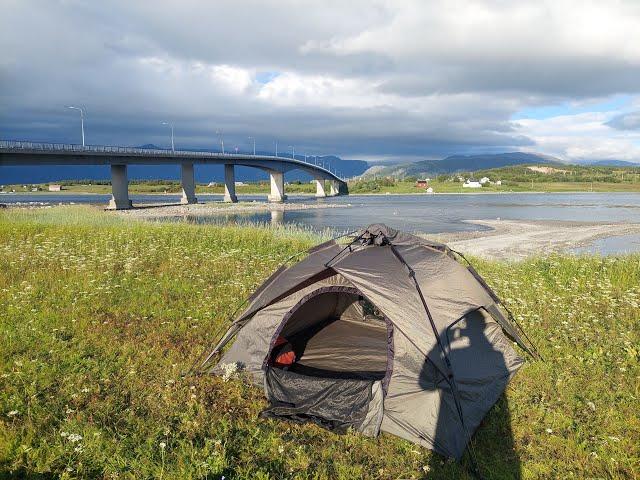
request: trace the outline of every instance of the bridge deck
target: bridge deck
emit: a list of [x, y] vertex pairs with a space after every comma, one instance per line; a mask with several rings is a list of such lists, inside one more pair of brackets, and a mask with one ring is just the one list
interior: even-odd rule
[[43, 143], [16, 141], [0, 141], [0, 166], [18, 165], [111, 165], [112, 187], [113, 197], [110, 205], [114, 208], [130, 208], [131, 204], [128, 195], [127, 165], [134, 164], [158, 165], [165, 164], [180, 164], [182, 169], [183, 198], [186, 204], [196, 202], [193, 164], [217, 164], [225, 166], [225, 200], [236, 202], [234, 165], [239, 165], [257, 168], [267, 171], [270, 175], [271, 189], [270, 201], [282, 201], [286, 199], [284, 191], [284, 173], [291, 170], [300, 169], [312, 175], [315, 179], [317, 186], [317, 196], [326, 196], [324, 182], [329, 179], [331, 195], [348, 194], [347, 183], [334, 172], [316, 164], [289, 157], [258, 155], [219, 153], [200, 151], [153, 149], [113, 146], [87, 146], [71, 144]]

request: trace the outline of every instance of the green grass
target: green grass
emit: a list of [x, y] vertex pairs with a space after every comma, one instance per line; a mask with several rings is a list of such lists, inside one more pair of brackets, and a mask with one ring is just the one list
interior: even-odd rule
[[[582, 182], [546, 182], [542, 181], [524, 182], [509, 181], [499, 185], [488, 185], [476, 189], [462, 187], [462, 182], [432, 180], [429, 184], [433, 189], [435, 193], [463, 193], [468, 194], [491, 193], [529, 192], [640, 192], [640, 183]], [[371, 193], [382, 194], [388, 193], [393, 194], [426, 194], [425, 188], [417, 187], [415, 181], [385, 180], [370, 180], [353, 182], [349, 183], [350, 194], [367, 194]]]
[[[470, 478], [463, 467], [385, 433], [375, 440], [354, 434], [338, 436], [312, 425], [297, 425], [257, 418], [265, 403], [261, 391], [239, 378], [228, 380], [207, 376], [181, 378], [181, 374], [212, 342], [234, 307], [286, 258], [321, 239], [305, 231], [134, 222], [89, 207], [0, 211], [0, 477], [87, 478], [245, 479]], [[527, 362], [474, 436], [475, 449], [485, 478], [637, 478], [640, 452], [639, 387], [640, 255], [609, 259], [553, 257], [514, 264], [478, 262], [477, 268], [506, 300], [545, 356], [546, 362]]]
[[[165, 193], [178, 194], [183, 191], [179, 181], [133, 181], [129, 183], [129, 194], [161, 194]], [[71, 182], [62, 182], [63, 190], [55, 194], [111, 194], [111, 186], [109, 182], [105, 181], [91, 183], [86, 182], [77, 183]], [[270, 194], [270, 182], [253, 182], [236, 186], [236, 194]], [[285, 186], [287, 193], [301, 193], [316, 194], [316, 184], [291, 182]], [[26, 189], [21, 185], [5, 185], [4, 191], [10, 192], [14, 189], [16, 193], [33, 195], [42, 194], [48, 194], [48, 184], [38, 184], [39, 192], [32, 192], [29, 184]], [[196, 194], [224, 194], [224, 187], [221, 183], [210, 187], [201, 183], [196, 185]]]
[[[535, 192], [640, 192], [640, 182], [611, 182], [601, 181], [587, 182], [573, 181], [569, 182], [555, 181], [544, 181], [544, 175], [535, 176], [535, 181], [504, 181], [502, 185], [487, 185], [477, 189], [463, 188], [461, 182], [451, 181], [433, 180], [430, 184], [435, 193], [465, 193], [469, 194], [488, 193]], [[425, 189], [416, 186], [415, 181], [408, 181], [380, 179], [381, 180], [348, 181], [351, 194], [426, 194]], [[129, 194], [160, 194], [165, 193], [178, 194], [182, 191], [179, 182], [166, 182], [151, 181], [147, 182], [131, 182], [129, 186]], [[67, 184], [61, 194], [111, 194], [111, 186], [105, 182], [101, 184]], [[242, 195], [269, 194], [271, 188], [267, 182], [249, 183], [236, 187], [236, 193]], [[316, 194], [316, 184], [305, 183], [291, 183], [284, 186], [287, 194]], [[223, 185], [209, 187], [205, 185], [196, 185], [196, 194], [225, 194]], [[24, 190], [21, 185], [12, 185], [5, 187], [6, 192], [13, 189], [17, 192], [33, 195], [49, 193], [45, 185], [40, 192], [31, 192], [29, 188]], [[330, 192], [327, 184], [325, 192]]]

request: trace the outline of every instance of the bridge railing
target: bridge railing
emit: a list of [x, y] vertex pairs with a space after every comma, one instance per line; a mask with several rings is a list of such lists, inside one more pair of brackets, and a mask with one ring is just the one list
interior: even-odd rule
[[166, 149], [113, 146], [84, 145], [74, 144], [67, 144], [44, 142], [14, 141], [9, 140], [0, 140], [0, 148], [42, 151], [80, 152], [99, 153], [146, 154], [185, 155], [207, 156], [220, 155], [212, 152], [184, 151], [174, 151], [170, 149]]
[[287, 161], [291, 161], [312, 166], [329, 173], [339, 178], [337, 174], [326, 168], [310, 161], [302, 160], [295, 158], [276, 156], [278, 157], [258, 155], [221, 153], [196, 151], [150, 148], [111, 146], [69, 144], [46, 142], [38, 142], [7, 140], [0, 140], [0, 149], [13, 150], [23, 150], [47, 152], [91, 153], [104, 154], [112, 153], [117, 154], [150, 155], [154, 155], [198, 157], [210, 157], [231, 156], [251, 158], [276, 158]]

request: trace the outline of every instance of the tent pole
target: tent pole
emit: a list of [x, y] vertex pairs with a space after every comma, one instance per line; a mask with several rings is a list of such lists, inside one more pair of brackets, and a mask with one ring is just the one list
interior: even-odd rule
[[430, 311], [427, 304], [424, 296], [415, 275], [415, 271], [411, 267], [393, 244], [385, 237], [393, 254], [407, 269], [417, 291], [424, 309], [426, 313], [435, 337], [438, 346], [444, 358], [448, 371], [448, 377], [447, 382], [451, 387], [454, 400], [463, 430], [467, 438], [470, 449], [470, 457], [472, 465], [473, 473], [481, 478], [479, 472], [472, 443], [472, 439], [464, 421], [463, 413], [458, 391], [450, 361], [447, 354]]
[[[207, 351], [197, 357], [190, 369], [186, 372], [185, 376], [191, 374], [195, 369], [197, 364], [200, 363], [199, 369], [202, 369], [219, 350], [224, 347], [224, 343], [223, 345], [218, 345], [201, 363], [200, 361]], [[240, 309], [251, 299], [252, 294], [244, 299], [236, 308], [232, 314], [227, 319], [229, 320], [235, 317]], [[310, 249], [306, 249], [292, 255], [286, 259], [284, 261], [278, 268], [279, 269], [295, 258], [304, 253], [308, 253]], [[333, 237], [328, 241], [335, 241], [341, 238], [354, 234], [356, 230]], [[220, 328], [216, 332], [214, 338], [218, 338], [223, 329], [226, 324], [222, 324]], [[237, 322], [234, 322], [226, 328], [229, 329], [234, 326]], [[233, 338], [232, 335], [225, 344]], [[348, 244], [352, 245], [357, 239]], [[336, 254], [330, 261], [336, 258]], [[338, 255], [344, 251], [343, 249]], [[361, 234], [358, 238], [359, 238], [363, 235]]]
[[[469, 260], [461, 253], [455, 250], [449, 249], [454, 253], [463, 259], [468, 265], [472, 274], [492, 298], [496, 302], [504, 308], [510, 318], [520, 331], [531, 346], [533, 351], [538, 358], [544, 362], [545, 361], [534, 342], [529, 337], [526, 332], [516, 319], [512, 313], [500, 298], [495, 293], [478, 273]], [[523, 349], [535, 358], [531, 351], [528, 347]]]

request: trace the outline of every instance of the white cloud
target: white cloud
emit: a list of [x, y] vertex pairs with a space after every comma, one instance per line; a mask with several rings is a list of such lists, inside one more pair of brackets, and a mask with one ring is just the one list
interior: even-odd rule
[[554, 155], [568, 161], [611, 159], [617, 159], [640, 162], [640, 131], [632, 132], [617, 130], [605, 124], [616, 112], [589, 112], [575, 115], [558, 116], [540, 120], [528, 119], [518, 121], [518, 131], [535, 141], [535, 145], [523, 149]]
[[[527, 107], [563, 103], [588, 105], [596, 99], [622, 92], [640, 99], [640, 1], [561, 0], [510, 2], [499, 0], [447, 0], [428, 2], [418, 0], [338, 1], [309, 3], [256, 0], [183, 1], [43, 2], [32, 0], [7, 0], [3, 5], [3, 27], [0, 31], [0, 130], [3, 136], [60, 141], [74, 138], [64, 103], [81, 103], [87, 108], [87, 131], [95, 142], [137, 144], [155, 141], [159, 119], [173, 119], [184, 141], [195, 147], [209, 145], [212, 129], [223, 128], [226, 134], [243, 140], [250, 134], [270, 145], [274, 137], [291, 141], [315, 154], [328, 151], [346, 156], [438, 157], [446, 154], [540, 148], [570, 158], [594, 158], [599, 155], [638, 159], [634, 122], [638, 104], [618, 112], [542, 120], [511, 121], [514, 113]], [[260, 77], [258, 72], [278, 72], [273, 78]]]

